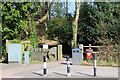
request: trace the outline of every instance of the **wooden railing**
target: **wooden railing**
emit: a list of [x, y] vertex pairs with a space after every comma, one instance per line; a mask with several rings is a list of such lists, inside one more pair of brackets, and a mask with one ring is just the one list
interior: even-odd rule
[[[89, 49], [94, 48], [99, 48], [103, 46], [91, 46], [91, 44], [89, 44], [89, 46], [84, 46], [83, 44], [79, 44], [79, 48], [80, 48], [82, 53], [85, 53], [84, 50], [85, 47], [88, 47]], [[97, 53], [99, 52], [95, 52], [93, 49], [93, 53]]]
[[[20, 44], [22, 44], [22, 53], [24, 53], [24, 50], [27, 44], [31, 45], [30, 44], [30, 41], [28, 40], [24, 41], [21, 41]], [[13, 40], [6, 40], [6, 51], [8, 54], [8, 44], [13, 43]]]

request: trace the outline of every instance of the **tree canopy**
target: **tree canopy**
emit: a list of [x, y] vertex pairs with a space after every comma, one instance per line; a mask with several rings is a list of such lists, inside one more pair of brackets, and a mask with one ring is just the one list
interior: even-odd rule
[[[62, 44], [65, 45], [64, 47], [69, 50], [71, 50], [72, 46], [72, 40], [75, 39], [76, 39], [77, 43], [76, 41], [75, 44], [80, 43], [88, 44], [90, 43], [94, 45], [98, 44], [100, 45], [112, 43], [110, 44], [117, 44], [119, 43], [120, 33], [120, 3], [118, 2], [104, 2], [98, 3], [100, 2], [95, 2], [89, 3], [91, 2], [80, 3], [80, 5], [79, 7], [77, 3], [76, 6], [77, 8], [74, 13], [75, 13], [73, 17], [70, 13], [68, 13], [69, 7], [68, 9], [68, 4], [64, 2], [50, 2], [52, 3], [44, 2], [3, 2], [2, 5], [2, 38], [3, 44], [5, 44], [5, 41], [6, 39], [11, 40], [15, 39], [24, 40], [29, 40], [31, 41], [33, 46], [38, 46], [39, 41], [40, 41], [43, 36], [47, 38], [46, 39], [56, 40]], [[73, 23], [75, 19], [79, 20], [75, 22], [75, 26], [77, 23], [77, 27], [79, 28], [74, 29], [73, 26], [74, 26]], [[80, 16], [75, 16], [78, 15]], [[0, 29], [1, 31], [1, 26]]]

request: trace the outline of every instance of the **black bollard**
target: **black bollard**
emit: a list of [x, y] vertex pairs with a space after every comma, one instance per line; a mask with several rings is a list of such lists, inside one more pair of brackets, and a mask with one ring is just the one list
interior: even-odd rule
[[70, 76], [70, 67], [69, 56], [66, 57], [67, 65], [67, 76]]
[[97, 57], [96, 59], [96, 53], [93, 54], [94, 62], [94, 76], [96, 76], [96, 65], [97, 67], [96, 62]]
[[44, 67], [43, 68], [43, 75], [46, 76], [48, 75], [46, 75], [47, 73], [47, 66], [46, 62], [47, 62], [46, 56], [43, 56]]

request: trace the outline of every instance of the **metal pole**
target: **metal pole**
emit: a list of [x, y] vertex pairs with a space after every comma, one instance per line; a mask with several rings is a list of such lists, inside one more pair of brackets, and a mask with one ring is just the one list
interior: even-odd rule
[[46, 76], [48, 75], [46, 75], [47, 73], [47, 67], [46, 60], [47, 62], [46, 56], [43, 56], [44, 67], [43, 68], [43, 75]]
[[70, 67], [69, 56], [66, 57], [67, 65], [67, 76], [70, 76]]
[[96, 65], [97, 67], [96, 62], [96, 53], [93, 54], [94, 62], [94, 76], [96, 76]]

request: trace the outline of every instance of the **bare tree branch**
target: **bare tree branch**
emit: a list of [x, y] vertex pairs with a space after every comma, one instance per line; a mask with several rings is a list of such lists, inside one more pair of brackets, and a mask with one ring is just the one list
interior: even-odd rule
[[40, 23], [41, 23], [46, 20], [50, 13], [49, 13], [51, 8], [53, 4], [53, 2], [55, 0], [52, 0], [52, 2], [51, 2], [49, 7], [45, 15], [37, 21], [35, 23], [36, 25]]

